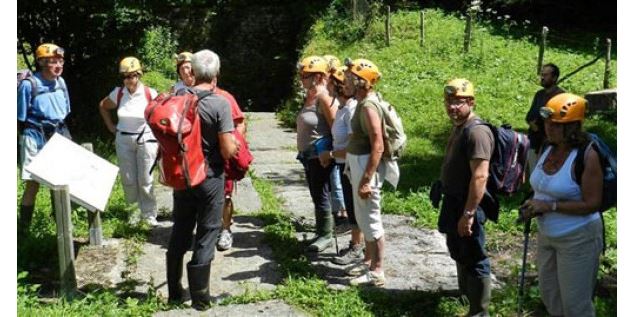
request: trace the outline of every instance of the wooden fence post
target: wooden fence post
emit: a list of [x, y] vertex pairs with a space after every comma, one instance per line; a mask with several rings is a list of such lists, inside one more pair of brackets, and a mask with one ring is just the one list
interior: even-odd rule
[[537, 67], [537, 74], [540, 75], [541, 69], [543, 64], [544, 52], [545, 51], [547, 35], [549, 30], [546, 26], [543, 26], [541, 35], [541, 39], [539, 43], [539, 51]]
[[464, 33], [464, 45], [463, 50], [464, 54], [469, 52], [471, 37], [472, 28], [473, 12], [472, 8], [470, 6], [467, 11], [466, 21], [466, 25]]
[[386, 7], [385, 32], [386, 45], [389, 46], [390, 46], [390, 7], [388, 4]]
[[422, 9], [420, 12], [420, 46], [423, 47], [424, 45], [424, 12]]
[[605, 65], [604, 80], [603, 85], [604, 89], [608, 89], [610, 85], [610, 80], [611, 68], [610, 70], [611, 64], [610, 66], [611, 58], [611, 39], [607, 37], [606, 42], [606, 48]]
[[352, 0], [352, 7], [353, 19], [356, 20], [357, 20], [358, 16], [357, 9], [357, 0]]
[[72, 237], [71, 206], [69, 189], [68, 185], [61, 185], [52, 189], [56, 219], [57, 242], [59, 262], [60, 272], [61, 292], [68, 296], [72, 296], [77, 290], [77, 285], [75, 273], [73, 238]]
[[[103, 239], [102, 224], [101, 220], [100, 211], [98, 210], [93, 211], [87, 210], [87, 216], [89, 227], [89, 241], [90, 245], [97, 246], [101, 246]], [[93, 148], [92, 143], [83, 143], [80, 145], [89, 151], [93, 153]]]

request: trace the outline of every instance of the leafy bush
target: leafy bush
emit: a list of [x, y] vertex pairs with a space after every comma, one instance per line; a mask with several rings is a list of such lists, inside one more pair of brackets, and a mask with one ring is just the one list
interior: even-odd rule
[[141, 47], [138, 53], [143, 59], [141, 61], [147, 71], [153, 71], [161, 73], [164, 76], [168, 78], [176, 78], [175, 63], [172, 56], [177, 52], [178, 42], [173, 34], [172, 30], [168, 27], [160, 26], [152, 26], [144, 31], [144, 35], [141, 41]]

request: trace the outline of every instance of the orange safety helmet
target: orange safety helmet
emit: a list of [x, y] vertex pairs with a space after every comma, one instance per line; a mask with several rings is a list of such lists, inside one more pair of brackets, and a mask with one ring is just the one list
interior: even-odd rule
[[541, 116], [546, 119], [550, 118], [552, 122], [561, 123], [566, 123], [578, 121], [583, 121], [585, 116], [585, 112], [587, 104], [587, 100], [581, 97], [571, 93], [562, 93], [553, 97], [547, 102], [546, 106], [541, 108], [540, 111]]
[[365, 80], [370, 86], [374, 86], [378, 82], [381, 77], [381, 74], [378, 68], [372, 61], [365, 59], [358, 59], [352, 60], [348, 57], [345, 61], [345, 64], [350, 71], [357, 76]]
[[331, 70], [331, 74], [332, 78], [335, 78], [338, 82], [343, 83], [345, 78], [345, 74], [344, 73], [347, 69], [347, 67], [345, 66], [341, 66]]
[[469, 80], [462, 78], [456, 78], [448, 82], [444, 88], [444, 92], [445, 96], [468, 97], [474, 98], [475, 94], [474, 86]]
[[181, 65], [182, 63], [187, 62], [191, 62], [192, 60], [193, 54], [190, 52], [185, 51], [183, 52], [182, 52], [177, 55], [176, 54], [177, 67]]
[[64, 49], [54, 44], [48, 43], [44, 43], [37, 47], [36, 52], [35, 50], [36, 59], [46, 58], [53, 57], [60, 57], [64, 58]]
[[319, 56], [311, 56], [304, 58], [301, 62], [297, 64], [298, 71], [301, 73], [319, 73], [328, 74], [329, 69], [329, 65], [327, 61], [323, 58]]
[[338, 69], [341, 65], [340, 61], [336, 56], [330, 55], [324, 55], [323, 57], [327, 62], [329, 66], [329, 72], [334, 72], [337, 67]]

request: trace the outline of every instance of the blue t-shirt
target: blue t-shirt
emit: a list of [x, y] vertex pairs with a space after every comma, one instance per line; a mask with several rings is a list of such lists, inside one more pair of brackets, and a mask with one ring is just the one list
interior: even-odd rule
[[64, 80], [61, 76], [56, 80], [47, 80], [43, 78], [40, 72], [36, 72], [33, 77], [37, 84], [38, 94], [34, 99], [31, 105], [32, 91], [32, 83], [28, 80], [23, 80], [18, 87], [17, 100], [17, 120], [22, 122], [26, 121], [37, 124], [43, 120], [58, 121], [64, 120], [70, 112], [70, 102], [67, 97], [67, 94], [62, 87], [66, 87]]

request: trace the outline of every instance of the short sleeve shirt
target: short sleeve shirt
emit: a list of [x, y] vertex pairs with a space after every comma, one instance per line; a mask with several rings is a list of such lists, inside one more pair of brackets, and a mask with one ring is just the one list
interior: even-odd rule
[[445, 193], [462, 197], [468, 193], [469, 189], [469, 185], [472, 175], [469, 162], [476, 159], [489, 160], [494, 150], [495, 145], [493, 133], [488, 126], [479, 124], [472, 127], [466, 136], [463, 129], [479, 117], [475, 117], [462, 125], [453, 127], [452, 132], [449, 138], [442, 167], [441, 180], [443, 184], [443, 189]]
[[[108, 97], [113, 103], [117, 104], [117, 95], [122, 88], [123, 93], [117, 111], [118, 122], [116, 127], [118, 131], [130, 133], [139, 133], [143, 131], [146, 125], [144, 114], [145, 109], [148, 104], [147, 97], [145, 93], [145, 87], [140, 81], [135, 92], [131, 94], [126, 88], [118, 87], [114, 88], [110, 93]], [[156, 90], [149, 88], [151, 97], [152, 99], [156, 98], [157, 94]], [[145, 129], [145, 131], [150, 131], [149, 129]]]
[[[234, 128], [232, 119], [230, 106], [226, 99], [220, 95], [216, 94], [212, 94], [199, 101], [198, 107], [198, 111], [201, 121], [201, 129], [203, 145], [203, 152], [210, 166], [216, 169], [220, 169], [221, 173], [224, 162], [220, 152], [218, 134], [232, 132]], [[194, 91], [198, 93], [203, 91], [195, 88]], [[188, 93], [184, 89], [182, 92]]]
[[[357, 101], [353, 98], [349, 98], [344, 105], [339, 106], [335, 116], [335, 119], [331, 128], [331, 133], [333, 137], [333, 150], [341, 150], [346, 149], [349, 141], [349, 135], [352, 134], [351, 120], [357, 104]], [[344, 160], [340, 158], [336, 158], [336, 162], [340, 163], [344, 163]]]
[[60, 121], [65, 119], [70, 112], [70, 102], [67, 94], [62, 87], [67, 87], [62, 77], [59, 77], [55, 80], [47, 80], [43, 78], [40, 72], [36, 72], [32, 77], [36, 82], [38, 91], [38, 95], [32, 100], [32, 83], [28, 80], [23, 80], [18, 87], [17, 92], [17, 120], [22, 122], [27, 121], [38, 124], [42, 120]]

